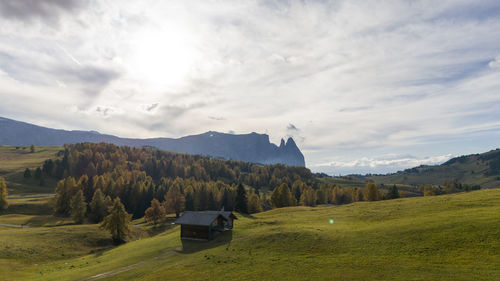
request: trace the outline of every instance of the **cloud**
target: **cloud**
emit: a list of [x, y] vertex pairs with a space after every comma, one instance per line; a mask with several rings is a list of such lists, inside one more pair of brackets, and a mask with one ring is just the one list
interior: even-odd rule
[[500, 68], [500, 56], [497, 56], [494, 60], [490, 61], [488, 65], [489, 65], [490, 68]]
[[299, 131], [299, 129], [294, 125], [290, 123], [287, 127], [287, 130], [292, 131]]
[[21, 1], [11, 0], [7, 0], [3, 1], [0, 1], [0, 15], [7, 19], [22, 21], [22, 22], [29, 21], [36, 19], [40, 19], [49, 22], [57, 22], [61, 14], [67, 12], [69, 13], [74, 12], [86, 6], [89, 1], [85, 0], [45, 0], [41, 1], [35, 0], [25, 0]]
[[336, 159], [325, 163], [319, 163], [314, 165], [315, 167], [320, 168], [328, 167], [330, 171], [334, 171], [337, 173], [344, 173], [347, 171], [351, 171], [351, 173], [386, 173], [390, 171], [394, 172], [397, 171], [422, 165], [436, 165], [441, 164], [452, 158], [452, 154], [432, 156], [433, 157], [425, 157], [421, 158], [413, 155], [399, 155], [390, 154], [386, 155], [382, 155], [377, 157], [364, 157], [353, 160]]
[[146, 112], [150, 112], [157, 108], [159, 105], [159, 103], [155, 103], [147, 105], [143, 105], [142, 109], [146, 111]]
[[221, 121], [226, 120], [224, 119], [226, 118], [222, 117], [208, 116], [208, 118], [216, 121]]
[[[249, 1], [144, 1], [139, 3], [104, 1], [41, 1], [0, 1], [0, 112], [7, 117], [68, 129], [91, 129], [127, 137], [175, 137], [209, 131], [264, 132], [276, 144], [284, 136], [292, 136], [305, 154], [307, 164], [315, 170], [331, 172], [342, 171], [391, 171], [401, 166], [420, 163], [432, 155], [473, 153], [490, 149], [499, 135], [500, 77], [498, 51], [500, 36], [500, 3], [492, 1], [480, 4], [464, 1]], [[379, 156], [389, 152], [399, 155], [414, 155], [418, 161], [401, 157], [386, 165]], [[317, 166], [332, 161], [338, 161], [338, 166]], [[351, 167], [341, 163], [358, 163]]]

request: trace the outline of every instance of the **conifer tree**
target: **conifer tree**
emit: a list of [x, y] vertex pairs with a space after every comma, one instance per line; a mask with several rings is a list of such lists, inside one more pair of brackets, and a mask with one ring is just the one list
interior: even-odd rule
[[296, 200], [293, 195], [292, 195], [288, 186], [286, 183], [282, 183], [282, 184], [275, 188], [273, 192], [271, 197], [271, 201], [274, 206], [278, 208], [296, 205]]
[[71, 198], [70, 207], [71, 208], [70, 212], [71, 216], [75, 222], [75, 223], [79, 224], [83, 223], [84, 217], [85, 219], [85, 214], [87, 209], [87, 205], [84, 198], [82, 190], [78, 190], [76, 194]]
[[[104, 195], [100, 189], [97, 189], [94, 193], [92, 200], [90, 204], [90, 216], [93, 221], [97, 223], [101, 222], [103, 219], [107, 214], [108, 207], [105, 196]], [[110, 201], [109, 197], [108, 198]]]
[[306, 187], [303, 191], [300, 200], [300, 204], [303, 206], [314, 206], [316, 201], [316, 194], [312, 188], [310, 187]]
[[248, 213], [248, 203], [247, 198], [246, 191], [243, 185], [240, 183], [237, 187], [236, 193], [235, 206], [235, 211], [237, 211], [243, 213]]
[[24, 173], [24, 178], [31, 178], [31, 172], [29, 168], [26, 168], [25, 172]]
[[35, 178], [37, 179], [41, 179], [42, 175], [42, 171], [40, 167], [37, 167], [36, 171], [35, 169]]
[[397, 186], [395, 184], [390, 188], [389, 189], [389, 190], [387, 194], [387, 199], [395, 199], [400, 197], [400, 196]]
[[367, 201], [376, 201], [380, 199], [380, 192], [377, 185], [375, 183], [371, 182], [370, 182], [366, 184], [364, 192], [364, 199]]
[[150, 222], [152, 221], [156, 226], [158, 222], [159, 222], [163, 221], [165, 216], [165, 209], [157, 199], [153, 199], [151, 202], [151, 207], [147, 208], [145, 212], [145, 217], [146, 221]]
[[247, 205], [249, 214], [257, 213], [262, 211], [261, 201], [259, 197], [256, 193], [252, 191], [249, 196], [248, 199], [248, 203]]
[[101, 224], [101, 228], [102, 228], [110, 232], [115, 243], [119, 243], [124, 242], [130, 231], [130, 221], [132, 215], [127, 213], [124, 206], [118, 197], [116, 197], [113, 202], [113, 205], [109, 209], [109, 215], [105, 217]]
[[55, 212], [64, 215], [68, 215], [70, 211], [70, 201], [73, 196], [76, 192], [77, 186], [75, 179], [72, 177], [67, 177], [67, 178], [58, 182], [56, 189], [55, 206], [54, 205]]
[[8, 192], [6, 184], [3, 177], [0, 177], [0, 210], [4, 210], [8, 208], [8, 204], [9, 205], [7, 200]]
[[167, 212], [175, 212], [177, 218], [178, 217], [179, 217], [181, 211], [183, 211], [185, 206], [185, 198], [183, 194], [181, 192], [180, 186], [177, 182], [176, 184], [177, 178], [173, 185], [170, 188], [165, 196], [165, 202], [164, 200], [165, 207]]

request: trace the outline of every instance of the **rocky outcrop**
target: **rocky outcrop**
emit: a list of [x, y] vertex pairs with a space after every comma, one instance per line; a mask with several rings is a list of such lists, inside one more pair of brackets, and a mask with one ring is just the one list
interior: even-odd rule
[[121, 138], [92, 131], [72, 131], [52, 129], [0, 117], [0, 145], [10, 145], [27, 146], [32, 144], [37, 145], [59, 145], [84, 142], [104, 142], [137, 147], [144, 146], [149, 146], [176, 152], [205, 155], [213, 157], [265, 164], [284, 164], [290, 166], [305, 166], [304, 156], [291, 137], [286, 142], [282, 139], [279, 147], [269, 141], [269, 135], [253, 133], [237, 135], [214, 132], [210, 131], [203, 134], [187, 136], [176, 139], [170, 138], [157, 138], [143, 139]]

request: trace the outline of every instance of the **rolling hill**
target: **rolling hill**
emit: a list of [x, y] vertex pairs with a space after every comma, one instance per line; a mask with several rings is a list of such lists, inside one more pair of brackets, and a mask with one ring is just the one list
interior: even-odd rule
[[[497, 280], [500, 275], [500, 251], [498, 215], [500, 211], [500, 189], [448, 195], [412, 198], [373, 202], [361, 202], [339, 206], [305, 207], [292, 207], [272, 210], [251, 216], [239, 216], [233, 231], [224, 233], [211, 242], [183, 241], [179, 240], [179, 227], [173, 227], [154, 237], [141, 239], [113, 248], [94, 252], [96, 242], [103, 240], [101, 232], [93, 225], [44, 227], [33, 229], [0, 229], [0, 280], [157, 280], [161, 279], [176, 280]], [[59, 232], [83, 240], [75, 245], [70, 244]], [[68, 258], [59, 254], [74, 251]], [[141, 228], [146, 226], [138, 225], [134, 228]], [[89, 254], [84, 254], [87, 246]], [[40, 258], [33, 257], [38, 253]]]
[[464, 184], [479, 185], [483, 188], [496, 188], [500, 187], [500, 149], [496, 149], [485, 153], [468, 155], [453, 158], [440, 165], [424, 165], [398, 172], [393, 174], [381, 175], [374, 175], [362, 177], [366, 179], [375, 181], [376, 183], [417, 185], [422, 184], [434, 184], [439, 185], [448, 180], [455, 180]]
[[213, 157], [263, 164], [284, 164], [290, 166], [305, 166], [304, 156], [291, 137], [285, 142], [282, 138], [280, 146], [270, 143], [269, 135], [253, 133], [237, 135], [209, 131], [202, 134], [182, 137], [177, 139], [169, 138], [152, 138], [146, 139], [124, 138], [103, 134], [93, 131], [72, 131], [53, 129], [0, 117], [0, 145], [27, 146], [33, 144], [39, 146], [60, 146], [66, 144], [89, 142], [97, 143], [102, 142], [135, 147], [148, 146], [170, 151], [191, 154], [207, 155]]

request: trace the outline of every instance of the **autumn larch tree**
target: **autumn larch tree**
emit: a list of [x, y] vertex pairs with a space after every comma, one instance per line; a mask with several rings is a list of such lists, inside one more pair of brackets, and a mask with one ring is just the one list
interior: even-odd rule
[[145, 212], [145, 217], [146, 221], [150, 222], [151, 221], [156, 225], [158, 224], [156, 223], [163, 221], [165, 217], [165, 209], [162, 205], [157, 199], [153, 199], [151, 202], [151, 207], [147, 208]]
[[130, 231], [130, 222], [132, 215], [127, 213], [124, 206], [120, 201], [119, 197], [116, 197], [113, 202], [113, 205], [109, 209], [109, 215], [105, 217], [100, 227], [110, 232], [115, 243], [119, 243], [124, 242]]
[[0, 177], [0, 210], [4, 210], [8, 208], [8, 202], [7, 200], [8, 192], [6, 184], [4, 180], [4, 178]]
[[178, 217], [179, 217], [180, 212], [184, 210], [185, 204], [185, 198], [181, 191], [180, 183], [181, 179], [177, 178], [169, 189], [166, 195], [165, 196], [165, 200], [164, 202], [166, 211], [169, 212], [175, 212], [177, 218]]
[[103, 193], [102, 193], [101, 189], [97, 189], [94, 193], [92, 200], [90, 203], [90, 216], [93, 221], [97, 223], [101, 222], [106, 215], [107, 215], [108, 207], [106, 200]]
[[253, 191], [249, 194], [247, 206], [249, 215], [250, 214], [257, 213], [262, 211], [261, 201], [259, 195]]
[[64, 215], [68, 215], [70, 212], [70, 201], [73, 196], [77, 190], [77, 183], [73, 177], [68, 177], [63, 180], [59, 181], [56, 187], [56, 191], [55, 204], [54, 208], [55, 212]]
[[310, 187], [305, 187], [307, 188], [303, 189], [300, 199], [300, 204], [303, 206], [314, 206], [316, 202], [316, 194], [312, 188]]
[[278, 208], [297, 205], [296, 204], [296, 200], [294, 196], [292, 195], [288, 186], [286, 183], [282, 183], [282, 184], [275, 188], [273, 192], [271, 197], [271, 201], [274, 206]]
[[78, 190], [76, 194], [71, 198], [70, 207], [71, 208], [70, 212], [71, 216], [75, 222], [75, 223], [79, 224], [83, 223], [85, 216], [87, 208], [87, 205], [84, 198], [82, 190]]
[[243, 185], [241, 183], [239, 184], [238, 184], [236, 192], [235, 207], [235, 211], [242, 213], [248, 213], [248, 202], [247, 198], [246, 191]]
[[377, 185], [375, 183], [371, 182], [370, 182], [366, 184], [364, 192], [364, 199], [367, 201], [376, 201], [380, 199], [380, 192]]

